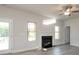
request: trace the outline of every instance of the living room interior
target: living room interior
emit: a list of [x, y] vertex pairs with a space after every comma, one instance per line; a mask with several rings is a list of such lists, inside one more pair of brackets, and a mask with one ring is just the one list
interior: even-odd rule
[[79, 55], [79, 50], [78, 52], [79, 48], [79, 5], [77, 4], [1, 4], [0, 7], [0, 54], [3, 55]]

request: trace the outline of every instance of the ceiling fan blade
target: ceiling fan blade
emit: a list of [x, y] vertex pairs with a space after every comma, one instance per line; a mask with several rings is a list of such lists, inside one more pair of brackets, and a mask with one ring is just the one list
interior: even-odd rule
[[74, 10], [76, 11], [71, 11], [74, 12], [79, 12], [79, 10]]
[[63, 15], [63, 13], [58, 14], [61, 15]]

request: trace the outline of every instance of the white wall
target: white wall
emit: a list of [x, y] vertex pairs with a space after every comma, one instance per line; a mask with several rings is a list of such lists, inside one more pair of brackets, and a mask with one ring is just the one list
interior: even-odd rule
[[[65, 43], [64, 30], [64, 21], [60, 20], [57, 20], [56, 24], [48, 25], [41, 25], [41, 37], [42, 35], [46, 36], [44, 35], [49, 36], [53, 35], [51, 36], [53, 36], [53, 41], [52, 39], [53, 45], [57, 45], [64, 44]], [[59, 26], [59, 35], [60, 33], [59, 37], [60, 36], [58, 40], [55, 39], [55, 27], [56, 25]]]
[[[40, 34], [39, 34], [40, 33], [39, 31], [41, 30], [39, 28], [41, 27], [39, 25], [41, 23], [39, 22], [41, 19], [40, 19], [41, 17], [36, 15], [32, 15], [32, 14], [26, 12], [26, 13], [21, 11], [17, 11], [18, 10], [10, 9], [10, 8], [5, 8], [5, 7], [0, 6], [0, 17], [1, 19], [9, 19], [13, 21], [13, 34], [12, 34], [12, 39], [9, 40], [12, 40], [12, 41], [10, 45], [11, 46], [11, 49], [13, 52], [16, 52], [16, 51], [21, 51], [21, 50], [31, 50], [31, 49], [36, 49], [36, 48], [39, 48], [41, 46], [41, 42], [40, 42]], [[37, 31], [38, 33], [37, 34], [38, 34], [37, 36], [38, 37], [37, 40], [35, 42], [29, 42], [27, 41], [27, 22], [30, 22], [31, 21], [31, 22], [36, 22], [37, 23]], [[37, 19], [39, 19], [37, 20]], [[39, 27], [39, 28], [38, 27]]]
[[78, 17], [76, 18], [67, 20], [66, 22], [65, 20], [65, 26], [70, 26], [70, 44], [74, 46], [79, 46], [79, 18]]
[[53, 40], [54, 45], [58, 45], [63, 44], [65, 43], [65, 39], [64, 30], [64, 21], [60, 20], [56, 22], [58, 23], [54, 25], [60, 26], [59, 27], [59, 39], [55, 39], [54, 37], [54, 42]]
[[[13, 20], [13, 30], [12, 39], [10, 39], [11, 41], [11, 45], [10, 43], [11, 49], [13, 52], [18, 52], [24, 50], [22, 51], [27, 50], [29, 50], [39, 48], [41, 47], [41, 36], [44, 35], [50, 35], [54, 36], [54, 25], [47, 26], [43, 25], [42, 24], [42, 20], [41, 19], [42, 17], [37, 15], [26, 12], [23, 12], [18, 10], [7, 8], [0, 6], [0, 18], [3, 19], [8, 19]], [[37, 40], [33, 42], [28, 42], [27, 37], [27, 22], [35, 22], [37, 25]], [[63, 32], [62, 33], [63, 29], [63, 22], [62, 21], [58, 21], [58, 23], [56, 23], [60, 26], [61, 30], [60, 28], [61, 31], [60, 32], [61, 36], [59, 40], [55, 40], [54, 38], [53, 43], [54, 45], [63, 44], [64, 43]]]

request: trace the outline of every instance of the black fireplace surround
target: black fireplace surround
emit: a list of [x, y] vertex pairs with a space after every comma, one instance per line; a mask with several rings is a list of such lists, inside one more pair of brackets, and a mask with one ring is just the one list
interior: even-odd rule
[[48, 48], [52, 47], [52, 36], [42, 36], [42, 48]]

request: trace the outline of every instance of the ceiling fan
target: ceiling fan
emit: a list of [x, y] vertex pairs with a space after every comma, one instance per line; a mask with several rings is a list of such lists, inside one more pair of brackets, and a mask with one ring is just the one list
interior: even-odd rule
[[[64, 15], [71, 16], [72, 13], [78, 13], [79, 11], [77, 8], [76, 10], [76, 6], [70, 5], [72, 4], [69, 4], [62, 7], [62, 10], [58, 10], [61, 12], [59, 15]], [[75, 9], [73, 8], [75, 7]]]

